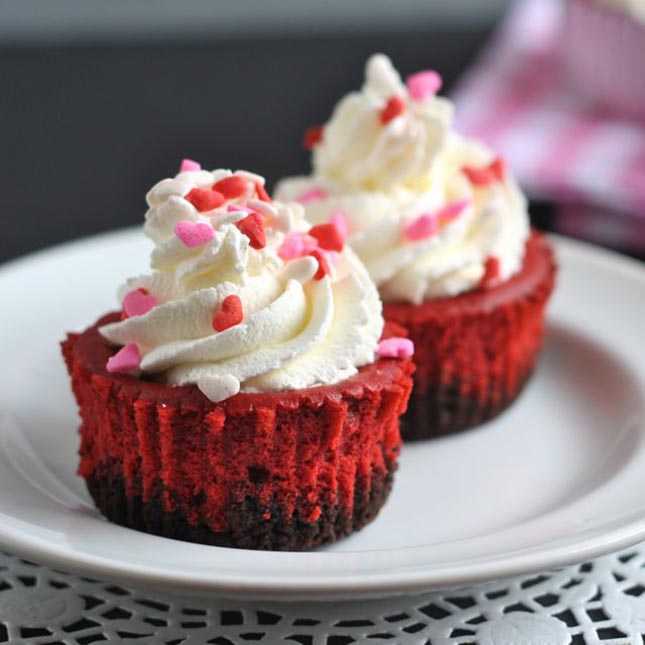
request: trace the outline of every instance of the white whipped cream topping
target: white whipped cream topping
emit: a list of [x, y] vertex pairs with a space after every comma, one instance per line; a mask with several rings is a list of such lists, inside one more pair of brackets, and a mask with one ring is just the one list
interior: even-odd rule
[[338, 103], [330, 120], [325, 127], [323, 141], [314, 149], [313, 160], [316, 173], [353, 189], [380, 190], [402, 185], [427, 185], [428, 170], [443, 145], [447, 124], [452, 117], [452, 105], [445, 99], [436, 96], [432, 101], [407, 101], [406, 115], [393, 119], [384, 125], [380, 121], [380, 111], [391, 97], [396, 96], [405, 99], [408, 92], [387, 57], [375, 54], [367, 62], [365, 83], [361, 91], [350, 93]]
[[[256, 198], [254, 182], [264, 183], [264, 178], [240, 171], [235, 174], [249, 180], [245, 193], [208, 212], [199, 212], [185, 197], [194, 187], [209, 189], [218, 181], [233, 174], [228, 170], [181, 172], [174, 178], [161, 181], [146, 195], [149, 206], [143, 231], [156, 243], [151, 255], [152, 273], [130, 279], [119, 291], [121, 301], [131, 291], [143, 288], [156, 298], [159, 304], [146, 313], [103, 326], [99, 332], [116, 345], [136, 344], [141, 356], [140, 370], [147, 374], [156, 374], [165, 382], [178, 385], [195, 384], [212, 400], [219, 401], [240, 391], [259, 392], [301, 388], [338, 382], [356, 373], [358, 367], [373, 362], [383, 325], [379, 296], [363, 265], [346, 245], [341, 253], [330, 252], [328, 258], [334, 266], [330, 274], [317, 281], [318, 261], [310, 255], [284, 261], [277, 253], [287, 235], [310, 230], [300, 204], [267, 203]], [[249, 238], [234, 225], [248, 215], [247, 211], [230, 211], [231, 204], [262, 214], [267, 245], [260, 249], [251, 248]], [[213, 317], [221, 308], [224, 299], [234, 294], [242, 301], [243, 321], [217, 333], [213, 326]], [[213, 229], [212, 239], [197, 247], [186, 246], [173, 231], [180, 221], [205, 224]]]
[[[486, 259], [493, 256], [499, 261], [499, 280], [506, 280], [521, 268], [529, 226], [526, 200], [508, 171], [503, 179], [485, 186], [474, 186], [462, 171], [463, 167], [483, 168], [494, 160], [494, 154], [482, 144], [465, 139], [450, 130], [452, 107], [447, 100], [433, 95], [421, 100], [414, 99], [386, 56], [374, 55], [367, 63], [365, 84], [361, 92], [350, 94], [338, 104], [329, 123], [324, 126], [322, 142], [313, 151], [313, 176], [284, 179], [275, 190], [277, 199], [292, 201], [313, 190], [319, 190], [323, 197], [307, 200], [305, 204], [307, 218], [314, 223], [325, 221], [334, 213], [346, 215], [350, 229], [349, 243], [363, 261], [385, 300], [419, 303], [426, 299], [456, 295], [477, 288], [484, 274]], [[442, 222], [437, 233], [424, 239], [412, 240], [405, 235], [405, 228], [422, 214], [440, 212], [445, 206], [467, 199], [468, 204], [457, 217]], [[403, 113], [384, 125], [379, 122], [379, 112], [391, 96], [399, 96], [406, 106]]]

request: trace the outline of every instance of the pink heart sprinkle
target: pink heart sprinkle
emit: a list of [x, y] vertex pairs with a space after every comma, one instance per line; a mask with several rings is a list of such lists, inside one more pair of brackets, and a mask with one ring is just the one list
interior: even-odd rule
[[471, 199], [464, 198], [446, 205], [437, 214], [439, 220], [443, 222], [452, 220], [461, 214], [464, 209], [468, 207], [471, 203]]
[[405, 226], [404, 233], [408, 240], [413, 241], [419, 241], [430, 237], [436, 234], [439, 229], [439, 218], [434, 214], [426, 213], [421, 215]]
[[378, 345], [377, 350], [377, 356], [383, 358], [398, 358], [411, 357], [414, 353], [414, 344], [412, 340], [405, 338], [393, 337], [381, 341]]
[[317, 247], [316, 241], [303, 233], [292, 233], [287, 235], [278, 251], [278, 256], [286, 262], [306, 255]]
[[335, 213], [330, 216], [329, 221], [331, 224], [335, 226], [343, 238], [346, 238], [349, 234], [350, 229], [348, 220], [346, 216], [342, 213]]
[[144, 315], [158, 305], [158, 301], [155, 296], [142, 289], [135, 289], [135, 290], [128, 292], [123, 299], [123, 311], [127, 318], [128, 317]]
[[304, 249], [304, 244], [301, 236], [297, 234], [289, 234], [284, 240], [278, 251], [278, 256], [286, 262], [300, 257], [303, 255]]
[[180, 168], [180, 172], [193, 171], [201, 171], [201, 165], [197, 162], [186, 158], [181, 161]]
[[106, 368], [109, 373], [126, 373], [133, 372], [139, 369], [141, 357], [137, 345], [134, 343], [129, 343], [120, 349], [118, 352], [108, 359]]
[[407, 78], [406, 83], [409, 92], [412, 99], [418, 101], [422, 101], [437, 93], [440, 89], [442, 85], [442, 78], [435, 70], [424, 70], [411, 75]]
[[184, 245], [191, 248], [197, 247], [205, 244], [213, 238], [214, 232], [211, 226], [202, 222], [195, 223], [187, 220], [182, 220], [176, 224], [174, 231], [175, 235], [179, 238]]
[[227, 212], [244, 212], [248, 214], [249, 214], [254, 211], [250, 208], [242, 206], [235, 204], [229, 204], [227, 207]]
[[327, 197], [327, 193], [324, 189], [320, 188], [313, 188], [300, 195], [296, 200], [298, 202], [302, 204], [306, 204], [310, 202], [319, 200], [323, 199]]

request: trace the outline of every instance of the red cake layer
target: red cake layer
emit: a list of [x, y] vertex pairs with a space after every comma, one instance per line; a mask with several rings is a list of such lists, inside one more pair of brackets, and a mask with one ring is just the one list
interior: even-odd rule
[[545, 305], [553, 288], [556, 270], [551, 243], [542, 235], [534, 231], [528, 240], [522, 270], [505, 282], [487, 289], [481, 289], [450, 298], [428, 300], [420, 305], [394, 302], [384, 304], [384, 315], [387, 321], [403, 325], [416, 346], [414, 359], [416, 366], [414, 389], [402, 427], [403, 439], [420, 439], [466, 429], [494, 417], [514, 400], [528, 380], [535, 364], [543, 339]]
[[116, 351], [100, 335], [97, 327], [120, 318], [118, 312], [107, 315], [82, 334], [71, 334], [62, 345], [82, 419], [79, 474], [93, 483], [122, 481], [125, 495], [144, 504], [161, 504], [163, 512], [183, 517], [190, 526], [208, 527], [213, 533], [225, 533], [230, 527], [231, 509], [253, 501], [268, 524], [277, 511], [286, 523], [297, 511], [301, 521], [316, 522], [324, 511], [339, 508], [350, 523], [355, 504], [356, 482], [360, 481], [363, 508], [371, 494], [371, 480], [377, 480], [380, 489], [394, 467], [400, 446], [399, 416], [404, 412], [412, 385], [412, 361], [397, 359], [382, 359], [361, 369], [357, 375], [335, 385], [263, 394], [239, 394], [218, 404], [210, 401], [194, 386], [176, 387], [105, 371], [106, 360]]

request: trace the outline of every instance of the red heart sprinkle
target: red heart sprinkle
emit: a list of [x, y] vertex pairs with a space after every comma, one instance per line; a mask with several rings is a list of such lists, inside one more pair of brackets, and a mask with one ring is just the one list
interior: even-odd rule
[[311, 127], [306, 130], [303, 138], [302, 145], [305, 150], [309, 150], [313, 149], [316, 145], [320, 143], [323, 137], [324, 129], [323, 131], [323, 126], [318, 125]]
[[255, 188], [257, 196], [260, 200], [268, 203], [272, 203], [272, 200], [270, 196], [263, 185], [259, 182], [255, 182]]
[[227, 199], [234, 199], [242, 195], [246, 191], [247, 185], [247, 181], [240, 176], [232, 175], [234, 176], [227, 177], [219, 181], [213, 185], [212, 189], [222, 194]]
[[388, 101], [381, 111], [379, 116], [382, 124], [384, 125], [405, 112], [406, 107], [403, 99], [397, 96], [393, 96]]
[[223, 195], [219, 192], [197, 188], [194, 188], [183, 197], [189, 202], [200, 212], [210, 211], [222, 205], [225, 200]]
[[500, 182], [504, 180], [506, 172], [506, 168], [504, 160], [501, 158], [497, 158], [490, 164], [489, 169], [493, 178]]
[[462, 171], [473, 185], [481, 186], [485, 186], [495, 182], [499, 182], [504, 179], [506, 170], [503, 159], [497, 158], [487, 166], [480, 168], [469, 166], [463, 166]]
[[329, 264], [325, 255], [320, 249], [315, 249], [308, 254], [313, 257], [318, 261], [318, 269], [314, 277], [315, 280], [321, 280], [326, 275], [330, 275], [330, 269]]
[[498, 258], [494, 256], [490, 256], [485, 260], [484, 267], [484, 273], [480, 281], [480, 288], [486, 289], [495, 285], [499, 278], [500, 274], [500, 263]]
[[238, 295], [228, 295], [223, 301], [221, 305], [220, 311], [213, 316], [212, 325], [215, 331], [220, 332], [243, 322], [243, 305]]
[[341, 252], [344, 246], [344, 240], [339, 230], [335, 225], [329, 223], [317, 225], [311, 228], [308, 234], [316, 239], [320, 247], [325, 250]]
[[235, 223], [235, 224], [240, 231], [249, 238], [251, 248], [258, 250], [264, 248], [266, 245], [266, 235], [262, 218], [257, 212], [251, 212], [247, 217]]

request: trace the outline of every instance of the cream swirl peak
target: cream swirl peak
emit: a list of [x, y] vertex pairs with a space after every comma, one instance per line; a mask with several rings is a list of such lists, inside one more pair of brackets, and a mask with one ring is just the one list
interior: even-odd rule
[[482, 144], [461, 137], [451, 129], [453, 105], [435, 94], [441, 83], [436, 71], [424, 71], [411, 75], [404, 84], [386, 56], [377, 53], [367, 61], [365, 83], [361, 92], [349, 94], [338, 103], [328, 124], [308, 131], [304, 144], [313, 149], [313, 175], [282, 180], [275, 191], [278, 199], [299, 201], [305, 206], [307, 218], [314, 223], [328, 220], [332, 214], [342, 214], [348, 222], [350, 244], [367, 267], [384, 300], [419, 303], [426, 299], [450, 296], [506, 280], [520, 270], [530, 229], [526, 200], [502, 161]]
[[344, 97], [336, 107], [330, 121], [324, 128], [324, 135], [312, 153], [315, 173], [354, 189], [385, 189], [401, 185], [422, 188], [427, 187], [433, 162], [444, 146], [446, 127], [452, 116], [452, 106], [448, 101], [433, 94], [431, 100], [426, 99], [428, 90], [437, 87], [437, 76], [415, 76], [408, 89], [386, 56], [377, 54], [368, 59], [363, 89]]
[[265, 392], [335, 383], [354, 374], [360, 366], [374, 361], [383, 323], [379, 297], [364, 267], [345, 243], [339, 226], [329, 223], [312, 227], [304, 221], [302, 205], [273, 202], [266, 194], [263, 177], [242, 171], [203, 171], [195, 162], [185, 161], [178, 176], [158, 182], [146, 196], [149, 206], [143, 231], [156, 243], [151, 255], [152, 273], [130, 279], [118, 292], [123, 307], [122, 320], [102, 327], [99, 332], [110, 342], [123, 346], [108, 362], [108, 371], [156, 375], [165, 383], [178, 385], [195, 384], [214, 402], [241, 392]]

